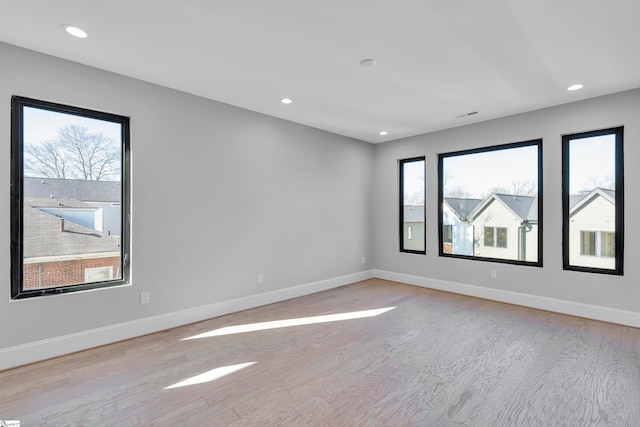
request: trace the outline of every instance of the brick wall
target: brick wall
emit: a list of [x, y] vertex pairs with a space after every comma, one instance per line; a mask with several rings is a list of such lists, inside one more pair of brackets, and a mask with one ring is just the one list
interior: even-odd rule
[[85, 269], [99, 267], [113, 267], [113, 272], [114, 278], [118, 277], [120, 265], [120, 256], [116, 257], [83, 259], [27, 264], [23, 264], [23, 287], [25, 290], [55, 287], [63, 285], [78, 284], [84, 283], [85, 279]]

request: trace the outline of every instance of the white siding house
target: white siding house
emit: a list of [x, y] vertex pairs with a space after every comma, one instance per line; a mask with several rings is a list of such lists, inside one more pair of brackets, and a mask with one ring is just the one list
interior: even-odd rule
[[469, 218], [470, 213], [482, 202], [482, 199], [458, 198], [444, 198], [443, 203], [442, 217], [443, 229], [443, 252], [448, 254], [465, 255], [471, 256], [474, 255], [474, 226], [470, 223]]
[[425, 251], [425, 206], [409, 205], [405, 205], [403, 208], [403, 250]]
[[614, 191], [596, 188], [584, 197], [572, 197], [569, 215], [569, 263], [575, 266], [592, 267], [596, 268], [615, 269], [615, 195]]
[[536, 262], [538, 262], [538, 206], [536, 197], [494, 193], [486, 199], [472, 212], [471, 216], [474, 229], [474, 256]]

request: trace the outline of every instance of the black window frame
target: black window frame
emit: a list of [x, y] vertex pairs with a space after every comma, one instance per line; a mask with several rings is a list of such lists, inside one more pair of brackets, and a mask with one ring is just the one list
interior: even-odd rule
[[[540, 138], [525, 141], [482, 147], [452, 152], [442, 153], [438, 153], [438, 227], [439, 231], [438, 242], [438, 256], [478, 261], [527, 266], [538, 267], [543, 267], [543, 140]], [[471, 154], [475, 154], [523, 147], [536, 146], [538, 159], [537, 169], [538, 181], [538, 225], [537, 248], [537, 261], [529, 261], [468, 255], [444, 253], [443, 228], [444, 176], [444, 160], [449, 157], [461, 156]]]
[[[399, 180], [399, 244], [400, 252], [404, 253], [421, 254], [426, 254], [426, 157], [423, 156], [408, 158], [398, 160]], [[424, 198], [425, 202], [424, 211], [424, 224], [422, 236], [424, 244], [424, 250], [404, 249], [404, 164], [420, 161], [424, 162]], [[416, 235], [415, 234], [412, 230], [412, 235]]]
[[[563, 270], [592, 273], [615, 275], [623, 275], [624, 253], [624, 126], [562, 135], [562, 186], [563, 244]], [[570, 142], [574, 140], [596, 137], [614, 134], [615, 140], [615, 234], [614, 238], [615, 252], [615, 269], [570, 265], [570, 220], [569, 216], [570, 206]], [[596, 255], [598, 250], [596, 247]]]
[[[20, 299], [69, 293], [129, 284], [130, 280], [130, 131], [130, 117], [79, 107], [14, 95], [11, 99], [11, 173], [10, 202], [11, 210], [11, 299]], [[116, 123], [120, 124], [122, 141], [121, 162], [121, 235], [120, 242], [121, 254], [120, 258], [121, 278], [106, 281], [67, 285], [37, 289], [23, 289], [23, 257], [24, 249], [23, 245], [24, 185], [24, 107], [34, 108]]]

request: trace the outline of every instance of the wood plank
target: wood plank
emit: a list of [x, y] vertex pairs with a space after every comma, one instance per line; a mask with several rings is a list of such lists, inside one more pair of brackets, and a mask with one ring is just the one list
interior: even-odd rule
[[[0, 418], [20, 419], [24, 425], [143, 426], [166, 425], [201, 426], [279, 425], [453, 426], [572, 425], [635, 426], [640, 418], [640, 330], [415, 287], [376, 279], [372, 279], [324, 292], [224, 316], [6, 371], [0, 373]], [[285, 327], [188, 340], [182, 339], [225, 327], [383, 308], [396, 307], [375, 317]], [[171, 389], [170, 385], [220, 367], [249, 362], [255, 363], [213, 381]]]

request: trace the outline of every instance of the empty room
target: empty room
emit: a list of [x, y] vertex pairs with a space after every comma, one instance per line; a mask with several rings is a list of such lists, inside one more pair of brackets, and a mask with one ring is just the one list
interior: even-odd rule
[[640, 425], [640, 248], [636, 247], [640, 148], [640, 25], [640, 3], [635, 0], [342, 1], [274, 0], [267, 1], [115, 0], [106, 2], [26, 0], [5, 2], [0, 9], [0, 120], [2, 188], [0, 195], [0, 375], [0, 422], [8, 426], [604, 426]]

